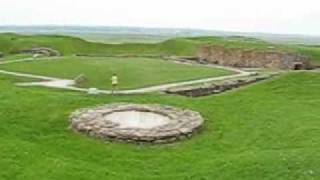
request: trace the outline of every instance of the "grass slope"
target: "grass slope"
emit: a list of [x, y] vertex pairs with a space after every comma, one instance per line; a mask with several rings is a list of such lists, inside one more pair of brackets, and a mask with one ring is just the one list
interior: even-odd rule
[[111, 86], [110, 79], [113, 73], [117, 73], [119, 77], [119, 89], [128, 89], [156, 85], [173, 82], [177, 82], [189, 80], [200, 79], [208, 77], [214, 77], [218, 76], [229, 75], [233, 73], [229, 71], [200, 66], [193, 66], [173, 63], [158, 59], [140, 58], [95, 58], [66, 57], [58, 59], [16, 63], [4, 65], [0, 65], [0, 69], [19, 72], [50, 76], [54, 77], [72, 79], [83, 73], [87, 77], [88, 81], [87, 83], [81, 85], [81, 87], [96, 87], [106, 89], [110, 89]]
[[[13, 84], [14, 80], [0, 75], [1, 98], [0, 105], [0, 179], [47, 180], [52, 179], [85, 180], [108, 179], [127, 180], [157, 179], [161, 180], [174, 179], [178, 180], [193, 179], [205, 180], [218, 179], [230, 179], [245, 180], [268, 179], [304, 180], [319, 179], [320, 138], [320, 102], [319, 85], [320, 77], [317, 73], [296, 73], [283, 76], [275, 79], [218, 96], [211, 96], [203, 98], [191, 99], [177, 96], [161, 95], [127, 96], [88, 96], [84, 94], [39, 88], [18, 88]], [[154, 103], [167, 104], [192, 109], [200, 112], [206, 121], [202, 132], [191, 139], [174, 144], [150, 146], [115, 143], [105, 143], [72, 132], [68, 127], [68, 115], [78, 108], [113, 102]]]
[[132, 43], [158, 43], [166, 40], [172, 38], [171, 36], [160, 35], [134, 34], [119, 34], [101, 33], [63, 33], [69, 36], [73, 36], [81, 38], [91, 42], [99, 42], [109, 44]]
[[0, 62], [3, 61], [8, 61], [27, 58], [32, 58], [32, 55], [30, 54], [14, 54], [16, 55], [5, 56], [4, 58], [0, 58]]
[[80, 54], [101, 55], [129, 54], [136, 55], [148, 54], [149, 55], [165, 55], [188, 56], [193, 56], [197, 53], [198, 48], [206, 44], [218, 45], [227, 48], [237, 48], [249, 50], [266, 51], [275, 51], [298, 52], [310, 57], [311, 61], [316, 63], [320, 62], [320, 46], [294, 45], [286, 45], [272, 44], [258, 39], [234, 36], [235, 37], [205, 37], [179, 38], [171, 39], [166, 41], [152, 44], [142, 43], [105, 44], [101, 43], [88, 42], [79, 38], [65, 36], [39, 35], [27, 36], [8, 33], [2, 33], [0, 36], [0, 52], [3, 52], [7, 55], [16, 53], [24, 49], [29, 49], [33, 47], [50, 47], [59, 51], [64, 55]]

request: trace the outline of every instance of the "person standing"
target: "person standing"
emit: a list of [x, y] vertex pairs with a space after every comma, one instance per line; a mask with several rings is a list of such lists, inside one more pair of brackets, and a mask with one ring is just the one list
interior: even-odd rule
[[111, 78], [112, 88], [112, 94], [114, 94], [114, 93], [117, 88], [118, 82], [118, 78], [117, 74], [114, 73]]

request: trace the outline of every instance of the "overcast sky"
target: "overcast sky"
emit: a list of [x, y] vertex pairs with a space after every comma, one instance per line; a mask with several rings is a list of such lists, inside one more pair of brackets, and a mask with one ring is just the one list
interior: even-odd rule
[[85, 25], [124, 26], [163, 27], [170, 27], [193, 28], [221, 30], [251, 32], [264, 32], [275, 33], [320, 35], [320, 0], [0, 0], [0, 25]]

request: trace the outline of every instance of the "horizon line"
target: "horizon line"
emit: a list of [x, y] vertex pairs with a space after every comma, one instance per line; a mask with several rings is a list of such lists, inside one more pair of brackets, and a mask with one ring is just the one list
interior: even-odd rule
[[118, 28], [134, 28], [153, 29], [174, 30], [187, 30], [200, 31], [219, 32], [223, 33], [223, 32], [232, 34], [233, 33], [244, 34], [253, 35], [251, 34], [274, 35], [295, 36], [320, 37], [320, 34], [312, 34], [292, 33], [279, 33], [271, 32], [251, 31], [236, 31], [224, 30], [204, 28], [184, 27], [159, 27], [153, 26], [155, 27], [141, 26], [135, 26], [115, 25], [94, 25], [86, 24], [88, 25], [80, 24], [64, 24], [66, 25], [60, 24], [33, 24], [29, 25], [17, 24], [0, 24], [0, 28], [7, 27], [57, 27], [61, 28], [66, 27], [85, 27], [92, 28], [96, 27], [107, 28], [113, 28], [111, 27]]

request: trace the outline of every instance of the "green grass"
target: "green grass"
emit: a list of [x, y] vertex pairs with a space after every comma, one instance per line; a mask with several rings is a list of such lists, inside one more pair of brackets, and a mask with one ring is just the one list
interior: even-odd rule
[[[14, 86], [15, 82], [28, 82], [28, 79], [0, 75], [0, 179], [25, 180], [80, 180], [113, 179], [117, 180], [170, 179], [181, 180], [194, 179], [199, 180], [224, 179], [250, 180], [263, 179], [307, 180], [320, 179], [320, 92], [320, 73], [287, 73], [270, 80], [219, 95], [192, 99], [173, 95], [105, 96], [92, 96], [75, 92], [32, 87], [24, 88]], [[69, 128], [68, 115], [78, 108], [116, 102], [145, 103], [156, 103], [191, 109], [200, 112], [205, 119], [205, 123], [200, 133], [191, 139], [167, 145], [140, 145], [111, 142], [104, 142], [72, 132]], [[120, 80], [120, 88], [134, 88], [156, 84], [223, 75], [229, 72], [206, 68], [175, 64], [154, 59], [140, 58], [82, 58], [69, 56], [56, 60], [29, 62], [1, 65], [0, 69], [4, 69], [67, 78], [72, 78], [83, 73], [89, 78], [89, 83], [84, 85], [109, 88], [111, 73], [118, 72]], [[15, 54], [20, 50], [40, 46], [50, 47], [60, 51], [63, 55], [82, 54], [104, 55], [117, 54], [144, 54], [189, 56], [194, 54], [201, 45], [208, 44], [220, 45], [229, 48], [238, 48], [263, 51], [270, 50], [270, 46], [274, 46], [277, 51], [300, 52], [311, 57], [312, 62], [320, 62], [319, 46], [281, 45], [274, 45], [253, 38], [233, 37], [226, 38], [216, 37], [178, 38], [155, 44], [109, 44], [91, 43], [80, 39], [63, 36], [22, 36], [14, 34], [0, 34], [0, 52], [4, 52], [7, 59], [25, 58]]]
[[[119, 180], [168, 179], [183, 180], [190, 179], [203, 180], [222, 179], [252, 180], [261, 179], [311, 180], [320, 178], [320, 120], [320, 92], [320, 77], [319, 73], [292, 73], [221, 95], [194, 99], [168, 95], [118, 96], [90, 96], [80, 93], [40, 88], [19, 88], [14, 85], [15, 80], [4, 76], [0, 76], [0, 85], [1, 89], [0, 100], [0, 179], [31, 180], [48, 180], [52, 179], [81, 180], [114, 179]], [[205, 119], [205, 125], [201, 132], [191, 139], [168, 145], [139, 145], [116, 143], [105, 143], [72, 132], [68, 127], [68, 117], [71, 112], [79, 108], [114, 102], [150, 103], [166, 104], [199, 111]]]
[[306, 46], [301, 45], [299, 46], [293, 46], [292, 48], [296, 50], [296, 51], [309, 57], [310, 57], [311, 62], [316, 65], [319, 66], [320, 66], [320, 46], [316, 46], [304, 45]]
[[58, 50], [63, 55], [83, 54], [92, 55], [164, 55], [187, 56], [195, 56], [200, 47], [208, 44], [220, 46], [227, 48], [230, 48], [259, 51], [269, 51], [302, 53], [304, 55], [308, 56], [313, 63], [320, 63], [320, 48], [317, 46], [291, 45], [281, 44], [274, 44], [254, 38], [238, 37], [208, 37], [176, 38], [157, 43], [150, 44], [146, 43], [135, 43], [107, 44], [90, 42], [74, 37], [47, 35], [36, 35], [30, 36], [7, 33], [2, 33], [0, 36], [0, 51], [7, 55], [19, 53], [22, 50], [34, 47], [49, 47]]
[[27, 58], [31, 58], [33, 56], [30, 54], [16, 54], [12, 55], [6, 56], [2, 58], [0, 58], [0, 61], [9, 61], [14, 60]]
[[98, 58], [76, 57], [63, 57], [63, 58], [51, 60], [43, 60], [28, 62], [24, 62], [2, 65], [1, 64], [0, 69], [19, 72], [56, 77], [61, 78], [73, 79], [83, 73], [88, 79], [87, 83], [81, 84], [81, 87], [95, 87], [104, 89], [108, 89], [112, 86], [110, 80], [113, 73], [117, 73], [119, 80], [119, 89], [129, 89], [163, 84], [166, 83], [176, 82], [199, 79], [218, 76], [229, 75], [233, 73], [229, 71], [200, 66], [194, 66], [178, 64], [158, 59], [140, 58]]

